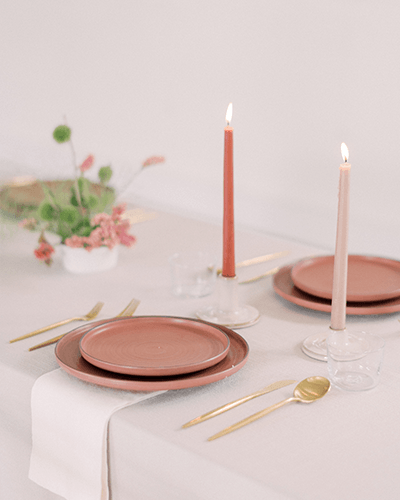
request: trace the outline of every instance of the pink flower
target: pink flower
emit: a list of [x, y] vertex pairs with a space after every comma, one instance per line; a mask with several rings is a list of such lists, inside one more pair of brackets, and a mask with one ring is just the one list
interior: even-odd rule
[[103, 225], [112, 223], [112, 217], [109, 215], [105, 213], [98, 213], [92, 218], [91, 223], [92, 226]]
[[130, 247], [134, 245], [136, 241], [135, 237], [127, 233], [127, 231], [130, 227], [130, 226], [129, 222], [125, 220], [120, 223], [116, 227], [117, 234], [121, 244], [126, 245], [124, 246]]
[[132, 247], [136, 242], [136, 238], [133, 236], [129, 234], [124, 230], [119, 233], [119, 239], [121, 244], [126, 246], [128, 247]]
[[24, 219], [18, 223], [18, 225], [20, 228], [24, 228], [29, 230], [33, 230], [36, 228], [37, 224], [37, 220], [34, 218], [26, 218]]
[[148, 166], [164, 162], [165, 160], [166, 159], [162, 156], [153, 156], [148, 158], [143, 162], [142, 167], [143, 168], [144, 168]]
[[94, 163], [94, 157], [93, 155], [89, 155], [83, 162], [80, 166], [79, 168], [82, 173], [90, 169]]
[[54, 248], [48, 243], [46, 242], [42, 242], [37, 249], [34, 250], [34, 254], [36, 258], [40, 260], [45, 262], [48, 265], [50, 265], [52, 261], [51, 255], [55, 252]]
[[105, 246], [111, 249], [120, 244], [130, 247], [136, 242], [135, 238], [127, 232], [131, 225], [128, 220], [122, 220], [120, 217], [125, 210], [125, 203], [113, 208], [112, 216], [102, 212], [95, 215], [91, 221], [91, 226], [96, 226], [88, 237], [80, 237], [75, 235], [65, 240], [65, 244], [70, 247], [77, 248], [84, 248], [89, 252], [93, 249], [101, 246]]
[[120, 216], [125, 212], [126, 208], [126, 203], [123, 203], [115, 207], [113, 207], [112, 212], [112, 216], [111, 216], [113, 220], [119, 220]]
[[70, 238], [67, 238], [65, 241], [65, 245], [70, 247], [73, 248], [82, 248], [84, 245], [83, 240], [84, 239], [76, 235], [74, 235]]

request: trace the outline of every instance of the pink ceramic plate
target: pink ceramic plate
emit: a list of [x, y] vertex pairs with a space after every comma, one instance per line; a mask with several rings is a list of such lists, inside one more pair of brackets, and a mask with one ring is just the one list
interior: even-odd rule
[[119, 373], [144, 376], [161, 376], [182, 374], [202, 370], [219, 362], [227, 355], [230, 341], [226, 334], [217, 327], [182, 318], [162, 317], [129, 317], [122, 321], [107, 323], [93, 328], [84, 335], [80, 342], [80, 350], [83, 357], [92, 364], [103, 369]]
[[[249, 348], [247, 343], [240, 335], [226, 327], [218, 327], [229, 337], [230, 345], [227, 356], [220, 362], [204, 370], [183, 375], [160, 377], [142, 377], [115, 373], [103, 370], [87, 362], [81, 355], [79, 348], [80, 339], [94, 324], [80, 327], [68, 333], [56, 344], [55, 353], [58, 364], [69, 374], [87, 382], [106, 387], [134, 391], [151, 391], [181, 389], [209, 384], [230, 376], [240, 370], [245, 364], [248, 358]], [[190, 320], [204, 324], [210, 324], [199, 320]], [[104, 323], [104, 321], [98, 321], [96, 325]], [[123, 318], [110, 321], [123, 321]]]
[[[282, 268], [275, 274], [273, 282], [275, 292], [285, 299], [300, 306], [310, 309], [326, 312], [331, 312], [331, 300], [325, 299], [308, 294], [295, 286], [292, 280], [291, 275], [292, 266], [290, 265]], [[400, 311], [400, 297], [384, 301], [370, 302], [347, 302], [346, 313], [349, 315], [372, 315], [393, 313]]]
[[[394, 260], [377, 257], [371, 257], [359, 255], [349, 255], [348, 264], [347, 301], [366, 302], [386, 300], [400, 296], [400, 262]], [[310, 294], [327, 299], [332, 299], [333, 276], [334, 256], [322, 256], [303, 260], [294, 265], [291, 272], [292, 280], [297, 287]]]

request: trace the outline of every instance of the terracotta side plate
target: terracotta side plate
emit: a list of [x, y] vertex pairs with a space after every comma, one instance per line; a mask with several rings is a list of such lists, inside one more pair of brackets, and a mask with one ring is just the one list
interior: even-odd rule
[[[305, 293], [294, 285], [291, 275], [292, 265], [281, 268], [275, 276], [273, 282], [274, 289], [276, 293], [285, 299], [300, 306], [310, 309], [326, 312], [331, 312], [331, 300], [325, 299]], [[349, 315], [373, 315], [394, 313], [400, 311], [400, 297], [384, 301], [370, 302], [347, 302], [346, 313]]]
[[157, 317], [130, 317], [121, 321], [104, 324], [93, 328], [84, 335], [80, 342], [80, 352], [87, 361], [100, 368], [119, 373], [144, 376], [161, 376], [182, 374], [202, 370], [219, 362], [227, 355], [230, 342], [228, 336], [216, 326], [211, 326], [183, 318]]
[[[240, 335], [226, 327], [218, 327], [229, 337], [230, 345], [227, 356], [220, 362], [204, 370], [187, 374], [162, 377], [144, 377], [115, 373], [101, 369], [87, 362], [80, 353], [79, 344], [81, 338], [94, 324], [80, 327], [70, 332], [59, 341], [55, 348], [56, 359], [61, 368], [71, 375], [87, 382], [106, 387], [134, 391], [149, 391], [181, 389], [205, 385], [225, 378], [232, 375], [241, 369], [247, 361], [249, 352], [249, 347], [247, 343]], [[190, 320], [200, 323], [215, 326], [200, 320]], [[98, 321], [95, 326], [106, 322]], [[110, 321], [123, 321], [123, 318]]]
[[[400, 262], [385, 258], [356, 255], [349, 255], [348, 262], [347, 300], [355, 302], [366, 302], [386, 300], [400, 296]], [[292, 280], [297, 287], [310, 294], [327, 299], [332, 299], [334, 256], [322, 256], [303, 260], [294, 265], [291, 272]]]

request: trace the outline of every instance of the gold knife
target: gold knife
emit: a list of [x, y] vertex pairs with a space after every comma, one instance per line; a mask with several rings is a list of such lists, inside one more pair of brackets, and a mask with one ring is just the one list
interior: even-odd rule
[[227, 411], [255, 398], [273, 391], [294, 383], [297, 381], [293, 380], [283, 380], [269, 385], [266, 387], [249, 395], [239, 399], [231, 402], [213, 410], [192, 420], [183, 425], [182, 428], [187, 428], [197, 424], [205, 421], [211, 418]]

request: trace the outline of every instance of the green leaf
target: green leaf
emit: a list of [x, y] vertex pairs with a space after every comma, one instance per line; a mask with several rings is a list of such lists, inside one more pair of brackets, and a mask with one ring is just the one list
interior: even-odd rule
[[105, 184], [109, 182], [112, 176], [113, 172], [111, 168], [111, 166], [104, 166], [99, 169], [98, 175], [100, 180], [102, 184]]
[[71, 130], [68, 126], [64, 125], [59, 125], [61, 126], [56, 127], [54, 131], [53, 132], [53, 138], [59, 143], [63, 143], [69, 141], [71, 136]]
[[99, 213], [107, 211], [107, 209], [111, 207], [115, 200], [115, 194], [113, 190], [108, 190], [108, 189], [102, 193], [100, 197], [99, 203], [97, 207], [97, 210]]
[[90, 221], [88, 217], [84, 217], [84, 218], [80, 220], [78, 224], [72, 229], [73, 233], [78, 235], [81, 236], [89, 236], [93, 228], [91, 226]]
[[75, 207], [65, 207], [60, 213], [60, 220], [72, 226], [77, 223], [78, 219], [79, 219], [80, 215], [78, 211]]
[[77, 207], [79, 206], [75, 193], [73, 193], [70, 200], [71, 205], [75, 206], [73, 207]]
[[92, 194], [91, 193], [86, 201], [89, 209], [94, 209], [99, 203], [99, 198], [96, 196]]
[[78, 180], [78, 184], [81, 196], [82, 205], [86, 208], [88, 208], [88, 202], [90, 194], [90, 190], [91, 182], [87, 179], [81, 176]]
[[50, 221], [55, 219], [56, 217], [56, 211], [54, 207], [49, 203], [45, 201], [40, 204], [40, 205], [38, 209], [39, 217], [42, 219], [46, 221]]
[[66, 239], [70, 237], [72, 234], [72, 232], [70, 228], [67, 227], [69, 226], [62, 225], [60, 224], [57, 230], [57, 234], [62, 237], [62, 243], [64, 243]]

